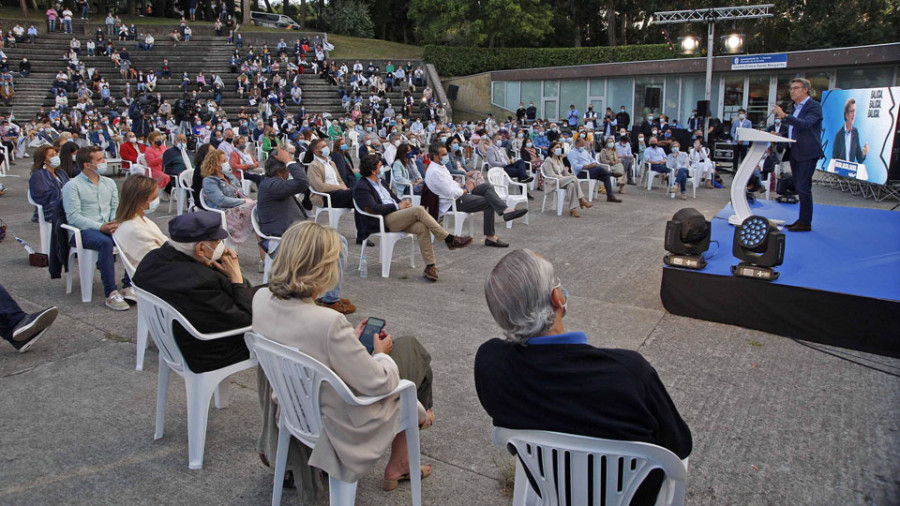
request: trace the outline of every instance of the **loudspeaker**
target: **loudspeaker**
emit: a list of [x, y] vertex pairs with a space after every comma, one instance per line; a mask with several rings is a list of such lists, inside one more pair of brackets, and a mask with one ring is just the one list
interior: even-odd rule
[[706, 100], [701, 100], [697, 102], [697, 115], [701, 117], [706, 117], [710, 115], [710, 101]]
[[459, 86], [457, 85], [449, 85], [448, 88], [447, 95], [449, 100], [454, 101], [456, 100], [458, 96]]
[[654, 109], [659, 108], [660, 102], [661, 88], [655, 88], [651, 87], [645, 89], [644, 106], [650, 108]]

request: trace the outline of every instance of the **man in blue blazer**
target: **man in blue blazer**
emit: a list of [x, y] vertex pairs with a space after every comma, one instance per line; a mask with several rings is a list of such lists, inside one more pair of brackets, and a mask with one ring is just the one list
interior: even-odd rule
[[834, 139], [832, 158], [859, 163], [863, 163], [870, 148], [866, 142], [861, 148], [858, 130], [854, 126], [856, 107], [856, 102], [854, 98], [849, 98], [845, 104], [844, 111], [844, 118], [845, 122], [844, 127], [839, 130]]
[[790, 84], [790, 94], [794, 103], [793, 112], [789, 115], [778, 105], [773, 106], [773, 113], [788, 126], [788, 136], [796, 141], [791, 147], [790, 162], [795, 188], [799, 196], [800, 204], [799, 220], [785, 227], [789, 230], [799, 232], [810, 231], [813, 214], [812, 179], [817, 161], [824, 156], [821, 144], [821, 136], [823, 115], [821, 104], [809, 97], [810, 82], [802, 78], [794, 78]]
[[[753, 128], [752, 121], [747, 118], [745, 109], [739, 109], [737, 117], [733, 119], [730, 133], [733, 140], [737, 138], [736, 133], [737, 128]], [[748, 148], [748, 143], [744, 141], [735, 141], [735, 155], [737, 167], [738, 167], [746, 155]]]
[[[424, 277], [432, 281], [438, 281], [438, 274], [435, 264], [435, 256], [431, 238], [432, 234], [437, 240], [443, 240], [450, 250], [468, 246], [473, 240], [468, 236], [455, 236], [445, 231], [428, 213], [424, 207], [411, 205], [409, 200], [399, 200], [396, 195], [382, 184], [378, 176], [382, 166], [380, 155], [367, 155], [360, 160], [360, 177], [353, 189], [353, 200], [358, 208], [369, 214], [383, 216], [386, 231], [405, 232], [416, 235], [421, 253], [426, 264]], [[377, 218], [366, 216], [360, 216], [358, 233], [364, 239], [373, 233], [380, 233], [380, 228]]]

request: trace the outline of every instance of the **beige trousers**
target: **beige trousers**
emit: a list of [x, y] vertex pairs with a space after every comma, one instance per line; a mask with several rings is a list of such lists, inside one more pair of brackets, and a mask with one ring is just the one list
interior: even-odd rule
[[426, 265], [435, 264], [435, 255], [430, 235], [433, 234], [435, 238], [442, 241], [450, 235], [434, 220], [423, 206], [414, 206], [409, 208], [396, 211], [384, 217], [386, 226], [392, 231], [397, 232], [403, 231], [417, 236], [420, 250]]

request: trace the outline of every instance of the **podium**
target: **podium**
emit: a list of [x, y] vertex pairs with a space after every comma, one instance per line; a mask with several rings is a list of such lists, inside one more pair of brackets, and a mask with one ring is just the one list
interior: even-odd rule
[[[750, 128], [736, 128], [736, 141], [750, 142], [751, 146], [735, 174], [731, 188], [731, 201], [735, 214], [731, 215], [728, 220], [731, 225], [739, 225], [747, 218], [752, 215], [747, 199], [746, 188], [750, 178], [762, 159], [768, 146], [772, 143], [793, 143], [795, 140]], [[784, 220], [771, 220], [778, 225], [783, 225]]]

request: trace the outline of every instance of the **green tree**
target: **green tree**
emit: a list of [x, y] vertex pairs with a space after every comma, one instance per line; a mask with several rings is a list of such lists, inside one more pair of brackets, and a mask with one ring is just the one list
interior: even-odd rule
[[370, 38], [374, 37], [374, 26], [370, 16], [368, 6], [363, 2], [359, 0], [331, 0], [327, 5], [325, 12], [325, 17], [329, 31], [336, 33], [359, 37]]
[[541, 42], [552, 31], [553, 5], [536, 0], [462, 0], [446, 3], [429, 0], [410, 0], [409, 18], [416, 24], [416, 30], [421, 40], [427, 43], [459, 45], [484, 45], [491, 47], [511, 45], [515, 46], [534, 45]]

